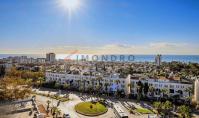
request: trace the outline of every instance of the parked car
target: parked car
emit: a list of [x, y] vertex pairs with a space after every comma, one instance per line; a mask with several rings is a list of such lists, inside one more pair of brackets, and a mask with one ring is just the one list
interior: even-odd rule
[[65, 114], [64, 113], [63, 118], [71, 118], [69, 114]]

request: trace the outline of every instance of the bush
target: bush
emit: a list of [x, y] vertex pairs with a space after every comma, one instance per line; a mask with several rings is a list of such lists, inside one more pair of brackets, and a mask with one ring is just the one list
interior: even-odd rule
[[138, 112], [144, 114], [149, 114], [154, 113], [148, 109], [144, 108], [139, 108], [135, 110]]

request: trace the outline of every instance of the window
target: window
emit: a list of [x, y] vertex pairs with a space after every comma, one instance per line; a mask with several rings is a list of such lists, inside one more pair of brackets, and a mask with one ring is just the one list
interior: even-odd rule
[[170, 93], [174, 93], [174, 89], [170, 89]]
[[170, 85], [170, 88], [174, 88], [174, 85]]

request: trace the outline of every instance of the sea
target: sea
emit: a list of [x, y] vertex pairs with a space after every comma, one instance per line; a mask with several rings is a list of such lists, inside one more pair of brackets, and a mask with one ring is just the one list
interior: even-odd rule
[[[154, 62], [156, 55], [133, 55], [132, 53], [132, 55], [104, 55], [104, 59], [105, 59], [105, 56], [108, 56], [108, 60], [104, 60], [102, 61], [109, 61], [115, 59], [113, 60], [115, 61], [121, 61], [121, 60], [121, 56], [125, 57], [124, 58], [122, 61], [126, 61], [143, 62]], [[177, 61], [187, 63], [191, 62], [194, 63], [199, 63], [199, 55], [162, 55], [162, 61], [164, 62], [168, 62]], [[46, 55], [38, 54], [0, 54], [0, 59], [9, 57], [20, 56], [25, 56], [35, 58], [45, 58]], [[82, 56], [85, 58], [86, 57], [85, 53], [84, 55], [78, 55], [64, 54], [57, 54], [56, 57], [58, 59], [75, 59], [79, 58], [78, 59], [82, 58]], [[89, 59], [101, 61], [102, 59], [102, 55], [88, 55]], [[112, 58], [113, 56], [113, 59]]]

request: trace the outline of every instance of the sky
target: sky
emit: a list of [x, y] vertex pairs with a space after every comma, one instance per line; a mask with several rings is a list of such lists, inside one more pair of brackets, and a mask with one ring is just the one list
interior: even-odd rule
[[77, 0], [79, 4], [70, 12], [63, 4], [63, 0], [0, 0], [0, 54], [43, 54], [49, 52], [54, 52], [60, 54], [66, 54], [75, 52], [86, 54], [166, 54], [194, 54], [199, 55], [199, 0]]

